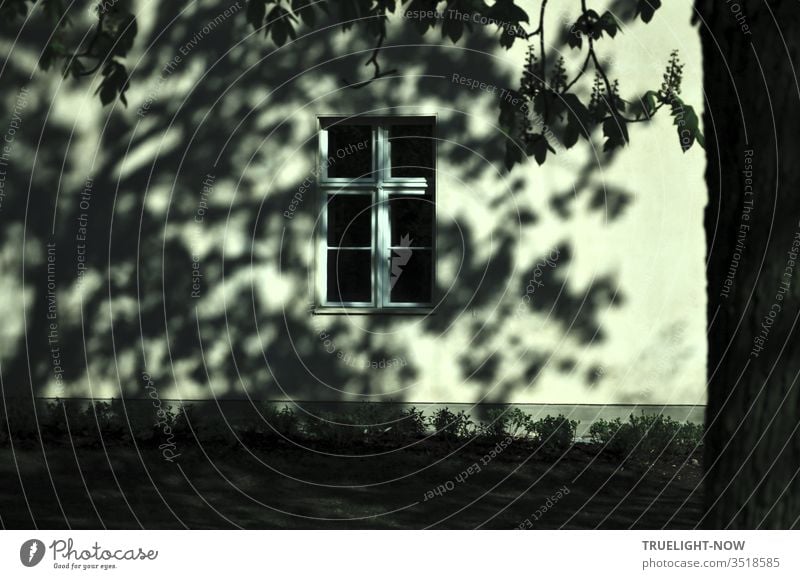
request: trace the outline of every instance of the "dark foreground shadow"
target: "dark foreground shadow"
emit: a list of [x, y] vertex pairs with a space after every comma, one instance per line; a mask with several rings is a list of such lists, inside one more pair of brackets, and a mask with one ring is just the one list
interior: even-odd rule
[[558, 460], [544, 460], [521, 448], [509, 447], [503, 454], [484, 462], [491, 445], [474, 445], [450, 456], [452, 448], [431, 444], [425, 447], [362, 458], [334, 457], [281, 448], [251, 453], [206, 445], [182, 450], [181, 457], [173, 462], [165, 461], [157, 449], [140, 450], [141, 454], [126, 448], [76, 449], [74, 454], [64, 447], [17, 451], [1, 450], [0, 519], [4, 528], [165, 528], [336, 529], [353, 528], [388, 529], [444, 528], [463, 529], [564, 528], [568, 529], [693, 528], [701, 516], [700, 464], [694, 459], [651, 466], [620, 464], [577, 446]]

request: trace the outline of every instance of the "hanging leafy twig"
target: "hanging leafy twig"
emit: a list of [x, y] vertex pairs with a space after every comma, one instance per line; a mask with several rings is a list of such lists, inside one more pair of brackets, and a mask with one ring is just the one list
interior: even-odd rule
[[[581, 51], [581, 66], [570, 79], [562, 59], [555, 63], [549, 85], [546, 23], [549, 0], [540, 0], [537, 27], [528, 32], [529, 16], [516, 0], [494, 0], [490, 6], [479, 0], [449, 0], [447, 13], [467, 8], [501, 30], [500, 47], [511, 48], [517, 38], [528, 42], [528, 53], [518, 91], [508, 91], [512, 98], [500, 102], [500, 126], [511, 138], [507, 144], [506, 163], [509, 168], [529, 154], [542, 164], [556, 141], [569, 150], [581, 137], [590, 140], [593, 129], [601, 125], [605, 139], [604, 149], [610, 151], [629, 142], [627, 124], [647, 122], [662, 108], [670, 109], [684, 152], [695, 143], [704, 144], [697, 113], [679, 98], [682, 68], [676, 52], [672, 54], [660, 89], [646, 92], [642, 97], [628, 101], [620, 97], [619, 80], [611, 78], [597, 51], [598, 41], [604, 37], [615, 38], [620, 25], [610, 11], [599, 14], [589, 6], [589, 0], [578, 0], [580, 12], [566, 41], [569, 47]], [[458, 43], [465, 29], [471, 29], [470, 21], [463, 18], [444, 20], [427, 15], [435, 12], [438, 0], [320, 0], [247, 0], [246, 18], [256, 31], [261, 32], [279, 47], [296, 38], [298, 25], [314, 28], [320, 11], [330, 14], [335, 9], [343, 29], [348, 30], [357, 24], [365, 26], [367, 37], [376, 39], [364, 66], [371, 68], [372, 78], [354, 83], [341, 79], [346, 86], [355, 89], [364, 88], [376, 80], [397, 74], [397, 69], [384, 70], [381, 57], [385, 52], [387, 14], [401, 8], [420, 15], [413, 25], [421, 35], [439, 27], [443, 37]], [[118, 0], [107, 7], [98, 0], [97, 24], [84, 50], [69, 51], [63, 44], [59, 31], [68, 24], [67, 10], [60, 0], [7, 0], [0, 8], [0, 15], [13, 19], [28, 15], [29, 6], [41, 5], [56, 29], [40, 60], [40, 67], [47, 70], [56, 60], [64, 60], [64, 76], [85, 77], [102, 72], [103, 79], [97, 92], [105, 105], [118, 98], [124, 103], [130, 79], [123, 61], [136, 37], [136, 21], [129, 8], [129, 0]], [[632, 16], [650, 23], [662, 0], [629, 0], [637, 4]], [[572, 92], [589, 70], [591, 64], [595, 74], [595, 81], [589, 102]], [[86, 59], [95, 59], [90, 68], [85, 65]]]

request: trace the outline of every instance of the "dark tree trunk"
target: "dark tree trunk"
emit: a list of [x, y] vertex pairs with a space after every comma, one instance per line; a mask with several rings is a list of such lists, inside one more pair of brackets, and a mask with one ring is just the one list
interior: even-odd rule
[[710, 195], [705, 224], [708, 250], [708, 389], [706, 459], [707, 477], [705, 526], [715, 528], [800, 528], [800, 327], [800, 146], [800, 96], [796, 63], [800, 61], [800, 6], [797, 2], [754, 0], [698, 0], [704, 62], [704, 83], [707, 100], [704, 118], [708, 161], [706, 176]]

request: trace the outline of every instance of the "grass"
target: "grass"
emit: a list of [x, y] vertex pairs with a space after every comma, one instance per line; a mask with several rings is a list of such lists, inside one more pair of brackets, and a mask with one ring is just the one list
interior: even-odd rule
[[308, 528], [321, 529], [492, 528], [691, 528], [699, 521], [702, 471], [699, 459], [700, 428], [660, 418], [632, 416], [628, 422], [601, 422], [591, 427], [592, 443], [574, 444], [575, 423], [561, 416], [535, 420], [517, 409], [493, 411], [475, 425], [469, 417], [442, 408], [431, 418], [412, 408], [393, 415], [367, 405], [351, 415], [329, 416], [327, 421], [305, 422], [284, 408], [269, 408], [264, 414], [269, 423], [243, 422], [231, 430], [216, 421], [200, 420], [188, 408], [168, 413], [169, 437], [149, 419], [121, 424], [112, 404], [70, 412], [57, 405], [39, 419], [42, 438], [20, 417], [0, 431], [6, 438], [0, 441], [0, 524], [6, 528]]
[[[124, 446], [73, 449], [63, 446], [0, 451], [0, 517], [5, 528], [202, 528], [317, 528], [516, 528], [538, 510], [559, 489], [566, 486], [570, 492], [533, 524], [535, 528], [691, 528], [700, 517], [699, 488], [701, 469], [697, 460], [629, 466], [578, 445], [553, 462], [529, 455], [529, 448], [512, 445], [470, 477], [455, 478], [483, 459], [495, 445], [476, 444], [457, 452], [443, 444], [358, 458], [334, 456], [282, 446], [269, 450], [245, 449], [209, 445], [181, 447], [181, 456], [172, 463], [163, 459], [157, 448], [138, 450]], [[446, 491], [426, 500], [440, 485]]]

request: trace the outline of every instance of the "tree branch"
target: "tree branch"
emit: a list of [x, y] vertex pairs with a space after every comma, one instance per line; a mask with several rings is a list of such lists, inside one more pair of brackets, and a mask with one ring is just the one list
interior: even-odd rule
[[[623, 120], [627, 123], [631, 123], [646, 122], [652, 119], [658, 110], [664, 106], [663, 101], [654, 108], [651, 114], [647, 114], [645, 111], [645, 116], [641, 118], [632, 119], [621, 115], [617, 115], [617, 118]], [[600, 122], [601, 123], [612, 118], [610, 116], [602, 119]]]
[[[544, 29], [544, 24], [545, 12], [548, 0], [542, 0], [539, 23], [540, 50], [541, 64], [541, 75], [542, 83], [547, 86], [546, 67], [545, 38]], [[547, 97], [544, 101], [543, 119], [547, 120]]]
[[[589, 52], [587, 58], [591, 58], [595, 69], [604, 82], [607, 93], [606, 105], [607, 104], [611, 110], [614, 104], [608, 101], [612, 96], [613, 93], [610, 82], [603, 67], [601, 65], [594, 49], [594, 41], [590, 35], [587, 35], [589, 48]], [[581, 6], [584, 13], [588, 11], [586, 0], [581, 0]]]
[[365, 66], [373, 65], [374, 69], [374, 73], [371, 79], [355, 84], [349, 83], [344, 77], [342, 80], [349, 88], [356, 89], [362, 88], [370, 84], [374, 81], [380, 78], [393, 75], [398, 72], [396, 68], [382, 73], [378, 59], [379, 54], [386, 36], [385, 30], [382, 30], [379, 35], [378, 40], [370, 58], [365, 62]]
[[567, 84], [563, 92], [564, 93], [568, 92], [572, 86], [576, 84], [579, 79], [583, 76], [587, 69], [589, 63], [591, 59], [591, 51], [584, 61], [582, 66], [580, 70], [572, 81]]

